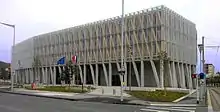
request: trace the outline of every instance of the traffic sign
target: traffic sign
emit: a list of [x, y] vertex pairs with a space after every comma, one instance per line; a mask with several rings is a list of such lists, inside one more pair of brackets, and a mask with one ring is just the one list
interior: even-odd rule
[[197, 74], [192, 74], [192, 78], [196, 78], [197, 76]]
[[199, 75], [200, 79], [205, 79], [205, 74], [204, 73], [200, 73]]

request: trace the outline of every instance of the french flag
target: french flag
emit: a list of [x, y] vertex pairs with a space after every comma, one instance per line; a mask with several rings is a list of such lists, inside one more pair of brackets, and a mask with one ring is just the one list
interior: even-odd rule
[[72, 63], [77, 63], [77, 56], [72, 56]]

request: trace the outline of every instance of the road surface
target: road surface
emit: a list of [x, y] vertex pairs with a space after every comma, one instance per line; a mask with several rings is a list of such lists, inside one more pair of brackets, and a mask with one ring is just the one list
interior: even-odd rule
[[220, 111], [220, 88], [209, 88], [209, 92], [211, 101], [212, 107], [214, 111]]
[[12, 94], [0, 93], [0, 111], [3, 112], [136, 112], [134, 111], [139, 112], [136, 110], [140, 110], [141, 106], [122, 105], [110, 104], [101, 103], [87, 102], [78, 102], [62, 100], [46, 98], [35, 97], [31, 96], [17, 95]]
[[153, 106], [145, 106], [125, 105], [115, 104], [99, 103], [91, 102], [69, 101], [56, 99], [46, 98], [37, 97], [31, 96], [19, 95], [3, 93], [0, 93], [0, 111], [3, 112], [159, 112], [157, 111], [166, 112], [206, 112], [208, 111], [203, 108], [199, 109], [198, 107], [183, 107], [179, 106], [173, 107]]

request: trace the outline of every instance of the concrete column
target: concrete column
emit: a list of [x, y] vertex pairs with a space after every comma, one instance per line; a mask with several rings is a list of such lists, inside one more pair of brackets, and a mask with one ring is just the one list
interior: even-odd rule
[[104, 73], [106, 85], [107, 87], [109, 83], [108, 82], [108, 75], [107, 77], [108, 73], [107, 75], [107, 70], [105, 65], [106, 64], [102, 63]]
[[180, 85], [180, 87], [183, 87], [183, 82], [181, 74], [182, 74], [180, 66], [180, 63], [177, 63], [177, 67], [179, 72], [178, 71], [179, 75], [178, 73], [179, 77], [178, 75], [179, 79], [178, 78]]
[[109, 86], [112, 86], [112, 65], [113, 64], [109, 63]]
[[42, 67], [41, 71], [42, 69], [42, 82], [44, 85], [45, 82], [45, 78], [44, 67]]
[[168, 72], [169, 75], [170, 85], [170, 87], [172, 87], [173, 89], [174, 85], [173, 81], [174, 83], [172, 73], [170, 62], [169, 60], [167, 63], [168, 69], [169, 74]]
[[176, 71], [175, 62], [171, 62], [172, 68], [172, 74], [173, 86], [174, 88], [178, 88], [177, 78], [176, 74], [177, 75]]
[[191, 65], [187, 64], [186, 67], [187, 71], [188, 85], [189, 89], [192, 89], [192, 82], [191, 71], [189, 66]]
[[14, 75], [15, 79], [15, 83], [18, 83], [18, 73], [16, 69], [15, 71], [15, 77]]
[[[54, 78], [52, 67], [50, 65], [50, 74], [49, 83], [52, 84], [54, 83], [53, 80], [54, 82], [53, 78], [54, 80], [53, 76]], [[53, 83], [50, 83], [51, 82]]]
[[37, 77], [39, 83], [40, 81], [40, 68], [38, 68], [38, 72]]
[[[54, 81], [53, 85], [56, 85], [56, 76], [57, 78], [56, 71], [56, 66], [54, 66]], [[75, 79], [74, 78], [74, 80], [75, 80]]]
[[159, 81], [160, 83], [158, 75], [155, 65], [155, 64], [153, 60], [150, 60], [151, 65], [153, 72], [156, 84], [159, 89], [160, 86], [160, 84]]
[[80, 77], [82, 83], [84, 80], [83, 79], [82, 68], [79, 64]]
[[25, 69], [26, 78], [26, 82], [28, 85], [28, 78], [29, 80], [28, 74], [29, 76], [28, 71], [28, 69]]
[[164, 60], [160, 60], [160, 87], [163, 88], [164, 88]]
[[30, 68], [27, 69], [28, 77], [28, 83], [31, 84], [30, 78], [31, 78]]
[[190, 86], [189, 84], [189, 89], [193, 89], [193, 83], [191, 75], [192, 75], [191, 69], [191, 65], [189, 63], [188, 67], [189, 75], [189, 80]]
[[181, 66], [181, 70], [182, 74], [181, 72], [182, 80], [183, 81], [182, 84], [183, 85], [182, 88], [186, 88], [186, 83], [185, 74], [186, 76], [184, 68], [184, 64], [182, 62]]
[[22, 68], [21, 71], [21, 82], [24, 83], [24, 73]]
[[62, 71], [62, 70], [61, 66], [58, 66], [59, 73], [59, 77], [61, 75]]
[[145, 62], [141, 61], [141, 87], [144, 87], [144, 63]]
[[98, 77], [99, 73], [98, 68], [98, 64], [94, 65], [96, 66], [95, 69], [96, 67], [95, 71], [95, 75], [96, 73], [95, 78], [96, 83], [95, 83], [97, 87], [98, 85], [98, 80], [99, 82]]
[[46, 84], [50, 84], [48, 82], [48, 69], [49, 68], [45, 67], [45, 78]]
[[83, 81], [86, 86], [86, 65], [84, 65], [83, 70], [84, 74], [83, 75], [83, 80], [85, 81]]
[[132, 60], [134, 71], [135, 73], [138, 86], [138, 87], [142, 86], [140, 84], [140, 80], [139, 73], [137, 69], [136, 62], [135, 64], [134, 60]]
[[29, 68], [30, 78], [30, 83], [33, 83], [33, 68], [31, 68], [30, 70]]
[[95, 86], [95, 82], [94, 71], [93, 66], [90, 64], [89, 64], [92, 77], [93, 86], [94, 84]]

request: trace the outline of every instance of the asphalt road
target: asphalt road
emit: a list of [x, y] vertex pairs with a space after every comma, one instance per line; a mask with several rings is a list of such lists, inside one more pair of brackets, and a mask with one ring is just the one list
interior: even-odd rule
[[145, 106], [125, 105], [115, 104], [99, 103], [91, 102], [69, 101], [56, 99], [46, 98], [36, 97], [32, 96], [18, 95], [12, 94], [0, 93], [0, 111], [3, 112], [150, 112], [154, 111], [155, 112], [159, 111], [168, 112], [207, 112], [207, 109], [202, 107], [165, 107], [161, 106], [157, 107], [153, 106]]
[[35, 97], [31, 96], [17, 95], [12, 94], [0, 93], [0, 111], [3, 112], [136, 112], [134, 111], [139, 112], [140, 108], [144, 108], [140, 106], [123, 105], [109, 104], [102, 103], [84, 102], [78, 102], [62, 100], [46, 98]]
[[210, 96], [212, 107], [214, 111], [220, 111], [220, 88], [209, 88]]

